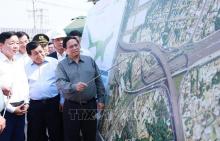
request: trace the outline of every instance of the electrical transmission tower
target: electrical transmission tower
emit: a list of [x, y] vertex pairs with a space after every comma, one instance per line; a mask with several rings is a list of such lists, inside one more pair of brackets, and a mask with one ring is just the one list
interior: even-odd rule
[[38, 1], [36, 0], [32, 0], [32, 8], [31, 10], [27, 10], [29, 14], [33, 19], [33, 28], [35, 32], [37, 28], [43, 29], [45, 24], [47, 24], [48, 20], [48, 10], [46, 9], [41, 8], [37, 8], [36, 4], [37, 4]]

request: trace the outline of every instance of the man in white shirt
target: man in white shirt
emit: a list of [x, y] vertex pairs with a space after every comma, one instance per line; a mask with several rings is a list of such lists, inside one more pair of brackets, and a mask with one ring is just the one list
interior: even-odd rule
[[30, 60], [28, 56], [26, 50], [26, 46], [28, 42], [29, 44], [29, 35], [26, 33], [22, 31], [18, 31], [20, 32], [16, 32], [17, 37], [18, 35], [19, 41], [19, 49], [16, 55], [16, 60], [17, 60], [21, 61], [24, 65]]
[[55, 50], [56, 51], [52, 53], [47, 56], [52, 57], [58, 59], [58, 61], [60, 61], [64, 59], [65, 57], [66, 59], [66, 53], [64, 48], [63, 47], [63, 38], [66, 37], [66, 34], [64, 30], [60, 29], [61, 30], [57, 29], [59, 30], [53, 30], [51, 33], [51, 39], [54, 45]]
[[[63, 40], [66, 36], [66, 34], [64, 30], [62, 29], [54, 29], [56, 30], [52, 30], [51, 33], [50, 37], [54, 45], [55, 50], [56, 51], [52, 53], [47, 56], [52, 57], [58, 60], [58, 62], [62, 61], [65, 57], [66, 59], [66, 53], [64, 48], [63, 47]], [[62, 125], [62, 114], [64, 99], [62, 95], [62, 93], [60, 90], [59, 93], [61, 96], [60, 109], [60, 113], [61, 123]], [[60, 141], [63, 141], [63, 134], [60, 136], [62, 136]], [[63, 127], [61, 127], [62, 129], [60, 130], [63, 130]]]
[[24, 66], [18, 61], [15, 61], [14, 58], [15, 55], [18, 50], [19, 46], [19, 41], [17, 35], [13, 32], [2, 32], [0, 35], [0, 86], [4, 94], [6, 93], [10, 94], [10, 97], [4, 96], [4, 100], [6, 105], [7, 110], [5, 114], [6, 123], [7, 125], [6, 127], [0, 136], [0, 140], [3, 141], [24, 141], [25, 139], [24, 131], [25, 121], [25, 113], [27, 112], [29, 100], [29, 90], [27, 78], [24, 70]]
[[[4, 89], [5, 88], [1, 89], [0, 87], [0, 112], [5, 112], [2, 110], [6, 110], [3, 108], [5, 108], [4, 99], [4, 95], [7, 96], [9, 96], [10, 93], [8, 92], [11, 92]], [[3, 116], [2, 117], [0, 113], [0, 135], [4, 129], [6, 125], [6, 121], [4, 117]]]

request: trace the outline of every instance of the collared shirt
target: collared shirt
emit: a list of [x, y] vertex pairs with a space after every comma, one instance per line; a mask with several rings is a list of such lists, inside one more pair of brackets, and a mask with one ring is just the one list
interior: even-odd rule
[[[90, 57], [81, 55], [80, 59], [78, 64], [74, 61], [67, 57], [58, 64], [56, 72], [57, 76], [57, 85], [59, 89], [63, 92], [65, 99], [71, 100], [76, 102], [87, 101], [92, 99], [93, 98], [98, 98], [98, 101], [103, 103], [104, 102], [104, 98], [105, 90], [101, 77], [98, 77], [100, 75], [99, 70], [94, 60]], [[91, 81], [88, 85], [83, 91], [79, 92], [76, 91], [76, 84], [79, 82], [84, 82], [84, 83], [88, 82]], [[98, 78], [94, 79], [96, 77], [97, 77]]]
[[66, 59], [66, 52], [62, 52], [64, 53], [62, 55], [57, 52], [55, 53], [57, 53], [57, 57], [59, 62], [63, 60], [65, 57]]
[[41, 100], [45, 99], [52, 98], [58, 95], [58, 91], [56, 85], [56, 81], [55, 72], [58, 62], [56, 59], [49, 57], [45, 57], [45, 61], [40, 65], [35, 64], [33, 61], [30, 61], [25, 67], [26, 72], [28, 79], [30, 95], [30, 99], [35, 100]]
[[15, 56], [15, 60], [20, 61], [21, 61], [21, 64], [22, 62], [24, 66], [30, 61], [31, 61], [30, 57], [28, 57], [27, 53], [21, 54], [19, 51]]
[[12, 92], [10, 99], [8, 100], [6, 96], [4, 96], [4, 100], [7, 106], [7, 110], [12, 113], [17, 109], [10, 104], [11, 103], [23, 101], [26, 103], [29, 103], [29, 89], [28, 84], [27, 77], [25, 73], [24, 67], [19, 61], [9, 60], [4, 54], [0, 53], [0, 87], [5, 87], [3, 86], [10, 87]]

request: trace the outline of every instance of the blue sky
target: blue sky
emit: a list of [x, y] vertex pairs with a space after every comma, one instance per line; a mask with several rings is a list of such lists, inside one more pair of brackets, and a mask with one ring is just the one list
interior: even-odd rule
[[91, 2], [87, 2], [87, 0], [5, 0], [1, 0], [0, 17], [1, 20], [0, 25], [0, 29], [1, 27], [24, 28], [33, 28], [34, 26], [33, 5], [33, 1], [34, 1], [35, 9], [36, 9], [35, 16], [35, 26], [38, 28], [60, 28], [64, 27], [69, 23], [70, 23], [72, 18], [79, 16], [86, 16], [89, 10], [93, 5], [93, 3]]

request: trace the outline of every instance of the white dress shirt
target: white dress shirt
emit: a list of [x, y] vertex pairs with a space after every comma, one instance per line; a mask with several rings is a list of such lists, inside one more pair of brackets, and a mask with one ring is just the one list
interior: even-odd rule
[[26, 103], [29, 103], [29, 88], [26, 74], [25, 73], [24, 67], [20, 61], [16, 61], [10, 60], [3, 54], [0, 51], [0, 87], [7, 87], [11, 88], [11, 96], [8, 100], [7, 96], [4, 96], [4, 100], [7, 107], [7, 111], [11, 112], [12, 113], [15, 111], [16, 107], [13, 107], [10, 103], [18, 102], [23, 101]]
[[58, 61], [59, 62], [63, 60], [65, 57], [66, 59], [66, 52], [62, 52], [64, 53], [62, 55], [57, 52], [55, 53], [57, 53]]
[[31, 62], [31, 60], [27, 53], [21, 54], [19, 51], [15, 56], [15, 60], [17, 60], [21, 61], [24, 65], [25, 66], [30, 60]]

